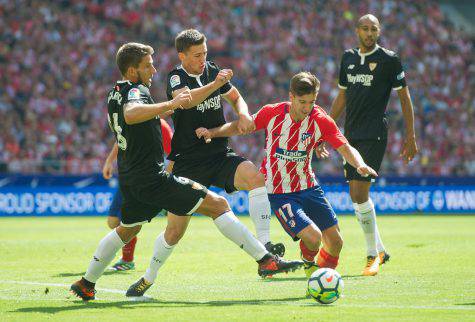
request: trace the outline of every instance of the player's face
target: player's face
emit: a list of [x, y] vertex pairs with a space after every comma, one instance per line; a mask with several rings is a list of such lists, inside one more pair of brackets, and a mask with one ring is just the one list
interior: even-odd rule
[[291, 103], [291, 114], [292, 118], [296, 121], [301, 121], [311, 113], [314, 107], [316, 101], [317, 93], [312, 93], [300, 96], [294, 95], [290, 92], [289, 95]]
[[138, 79], [138, 81], [143, 83], [144, 84], [149, 87], [151, 86], [153, 76], [157, 71], [153, 64], [153, 59], [151, 55], [146, 55], [148, 56], [143, 57], [141, 62], [136, 70]]
[[206, 61], [207, 55], [207, 46], [205, 41], [203, 44], [192, 46], [185, 51], [186, 52], [179, 53], [179, 57], [181, 61], [183, 66], [188, 73], [195, 74], [202, 74], [205, 68]]
[[376, 44], [378, 39], [380, 35], [380, 27], [378, 22], [368, 19], [362, 21], [358, 27], [356, 28], [356, 32], [359, 39], [360, 47], [366, 51], [372, 50]]

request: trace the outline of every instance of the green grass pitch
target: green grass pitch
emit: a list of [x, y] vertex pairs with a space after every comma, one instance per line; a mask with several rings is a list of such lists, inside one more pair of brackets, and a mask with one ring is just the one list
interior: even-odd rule
[[[209, 219], [202, 217], [193, 218], [186, 235], [160, 272], [156, 284], [146, 293], [154, 299], [148, 302], [133, 302], [126, 299], [122, 292], [143, 273], [150, 258], [155, 237], [165, 226], [165, 218], [157, 218], [141, 230], [136, 250], [136, 271], [107, 274], [98, 281], [97, 301], [85, 303], [68, 294], [69, 285], [83, 274], [99, 240], [108, 232], [104, 217], [82, 218], [0, 218], [0, 321], [31, 321], [42, 320], [87, 321], [246, 321], [475, 321], [475, 216], [380, 216], [378, 223], [385, 243], [393, 258], [376, 277], [360, 277], [364, 263], [365, 249], [363, 234], [354, 216], [340, 216], [340, 225], [345, 243], [337, 270], [342, 274], [345, 284], [344, 297], [332, 305], [323, 306], [305, 297], [306, 282], [303, 270], [263, 280], [257, 276], [257, 264], [242, 251], [222, 236]], [[272, 222], [272, 237], [274, 241], [284, 241], [287, 248], [286, 258], [298, 258], [298, 244], [292, 242], [274, 218]], [[240, 217], [247, 226], [253, 228], [249, 217]]]

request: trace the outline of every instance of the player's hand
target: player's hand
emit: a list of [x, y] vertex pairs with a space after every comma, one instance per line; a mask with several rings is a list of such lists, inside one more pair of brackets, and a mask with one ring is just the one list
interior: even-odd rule
[[247, 113], [245, 114], [241, 114], [240, 113], [237, 127], [240, 135], [245, 134], [246, 134], [250, 133], [255, 130], [255, 125], [253, 120], [251, 116]]
[[103, 178], [107, 180], [111, 178], [113, 173], [113, 163], [108, 160], [106, 160], [103, 166], [102, 170]]
[[233, 71], [230, 69], [221, 69], [216, 77], [215, 81], [220, 87], [230, 81], [233, 76]]
[[378, 177], [378, 175], [376, 171], [367, 165], [366, 164], [362, 166], [357, 168], [357, 172], [362, 176], [365, 177], [369, 176]]
[[189, 89], [186, 89], [178, 94], [178, 95], [174, 97], [172, 101], [171, 101], [173, 109], [185, 109], [184, 105], [186, 105], [190, 103], [192, 99], [191, 93]]
[[207, 128], [201, 127], [197, 129], [196, 128], [195, 132], [198, 138], [202, 138], [204, 139], [206, 143], [210, 143], [212, 138], [210, 131]]
[[400, 154], [400, 155], [403, 159], [406, 165], [407, 164], [413, 160], [414, 156], [418, 153], [417, 143], [416, 142], [415, 137], [406, 137], [403, 143], [402, 150]]
[[326, 148], [325, 143], [322, 143], [318, 145], [315, 151], [317, 157], [323, 159], [325, 159], [329, 157], [329, 152]]

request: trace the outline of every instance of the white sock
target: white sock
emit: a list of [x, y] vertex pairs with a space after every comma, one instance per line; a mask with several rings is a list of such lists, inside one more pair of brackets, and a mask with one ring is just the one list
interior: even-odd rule
[[125, 244], [114, 229], [110, 232], [101, 240], [92, 260], [91, 261], [84, 277], [88, 281], [94, 283], [98, 280], [103, 273], [105, 269], [110, 263], [114, 258], [116, 254]]
[[255, 227], [256, 231], [257, 239], [264, 245], [270, 241], [270, 226], [271, 210], [266, 187], [260, 187], [249, 191], [249, 212]]
[[213, 221], [217, 227], [223, 235], [232, 241], [257, 261], [261, 259], [268, 253], [265, 248], [237, 218], [232, 211], [228, 211], [220, 216]]
[[149, 282], [153, 284], [156, 278], [159, 268], [164, 265], [165, 262], [172, 252], [175, 246], [170, 246], [166, 241], [164, 237], [164, 231], [156, 238], [153, 256], [150, 262], [150, 264], [145, 273], [144, 278]]
[[376, 237], [377, 249], [378, 253], [381, 252], [385, 251], [385, 248], [383, 243], [382, 242], [376, 221], [375, 222], [375, 233]]
[[376, 229], [376, 221], [375, 217], [374, 206], [370, 200], [360, 204], [354, 203], [355, 213], [362, 228], [365, 236], [367, 247], [367, 256], [377, 256], [376, 235], [375, 233]]

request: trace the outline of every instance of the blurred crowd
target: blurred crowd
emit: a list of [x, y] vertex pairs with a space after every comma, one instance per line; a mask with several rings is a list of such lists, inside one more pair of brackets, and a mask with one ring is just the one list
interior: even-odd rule
[[[425, 174], [434, 175], [475, 175], [474, 87], [473, 38], [451, 26], [435, 1], [351, 0], [334, 1], [248, 0], [204, 0], [188, 1], [166, 0], [156, 1], [68, 0], [48, 1], [0, 0], [0, 172], [83, 174], [98, 172], [113, 142], [106, 115], [106, 94], [120, 76], [115, 65], [115, 52], [123, 42], [136, 41], [152, 44], [156, 51], [155, 60], [158, 71], [151, 92], [157, 102], [166, 99], [165, 75], [179, 62], [174, 46], [174, 36], [183, 29], [193, 27], [205, 33], [208, 39], [209, 59], [234, 70], [233, 84], [239, 89], [253, 113], [264, 104], [286, 100], [288, 96], [288, 81], [295, 72], [306, 70], [315, 73], [322, 83], [317, 103], [328, 110], [337, 92], [337, 79], [341, 55], [345, 49], [358, 46], [354, 28], [357, 17], [368, 12], [377, 15], [382, 25], [381, 45], [397, 52], [401, 57], [415, 108], [417, 137], [421, 154], [407, 167], [399, 156], [404, 134], [404, 125], [399, 101], [394, 93], [389, 105], [390, 135], [387, 153], [381, 172], [387, 175]], [[231, 145], [239, 153], [258, 163], [262, 159], [263, 134], [232, 138]], [[329, 161], [316, 160], [318, 175], [342, 174], [341, 160], [334, 151]], [[228, 121], [236, 117], [228, 105], [225, 109]]]

